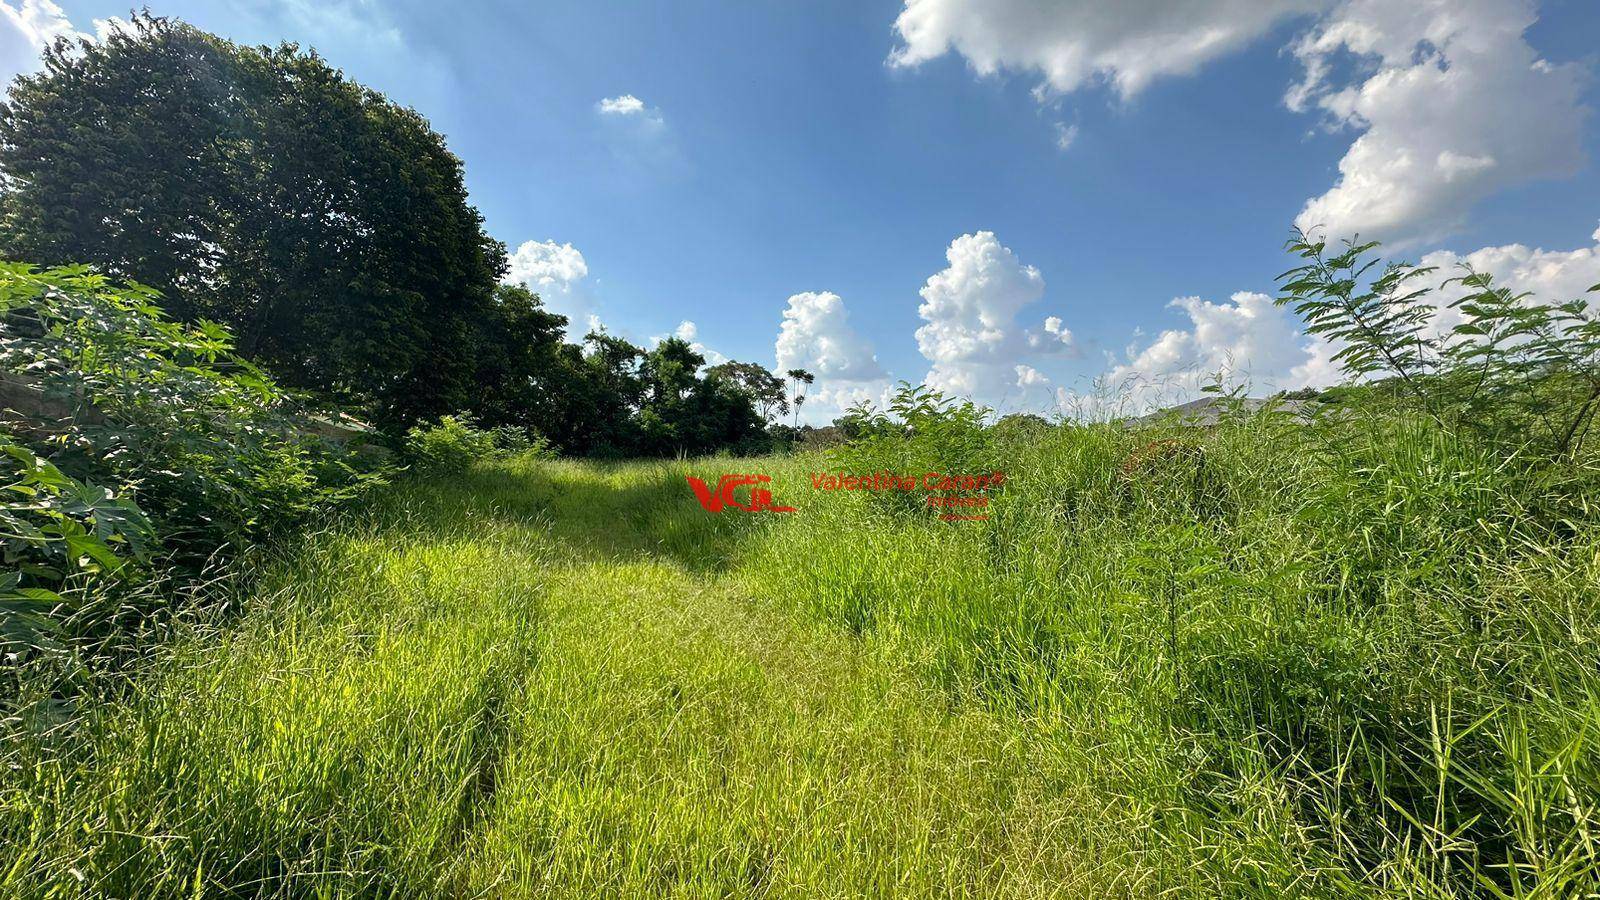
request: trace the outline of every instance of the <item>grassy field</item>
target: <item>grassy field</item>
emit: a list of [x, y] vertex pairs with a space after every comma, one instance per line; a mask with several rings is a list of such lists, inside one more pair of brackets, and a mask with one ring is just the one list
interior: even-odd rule
[[[1596, 889], [1600, 847], [1600, 535], [1581, 488], [1556, 483], [1535, 494], [1517, 472], [1436, 431], [1355, 419], [1308, 430], [1264, 415], [1193, 438], [1097, 427], [999, 431], [960, 446], [913, 440], [838, 455], [610, 465], [518, 459], [481, 465], [464, 477], [413, 483], [261, 563], [237, 618], [189, 627], [60, 726], [24, 716], [9, 721], [0, 793], [0, 893], [13, 897], [1044, 896], [1579, 896]], [[941, 522], [906, 495], [812, 490], [809, 472], [1007, 472], [989, 521]], [[685, 479], [763, 471], [794, 515], [707, 514]]]

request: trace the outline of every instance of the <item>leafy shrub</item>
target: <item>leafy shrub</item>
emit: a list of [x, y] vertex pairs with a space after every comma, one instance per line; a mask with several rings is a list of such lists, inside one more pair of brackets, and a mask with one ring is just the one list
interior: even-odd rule
[[0, 533], [0, 549], [5, 569], [0, 575], [0, 652], [13, 659], [34, 647], [51, 645], [48, 635], [56, 629], [51, 615], [69, 602], [60, 591], [106, 579], [123, 579], [150, 559], [153, 528], [141, 510], [130, 500], [102, 487], [80, 482], [0, 432]]
[[496, 457], [500, 451], [495, 432], [482, 430], [477, 427], [471, 417], [463, 414], [442, 416], [435, 425], [414, 425], [407, 433], [405, 447], [408, 460], [420, 471], [439, 474], [451, 474], [463, 472], [476, 461]]
[[1341, 251], [1330, 254], [1326, 242], [1297, 231], [1288, 248], [1306, 262], [1286, 272], [1280, 305], [1292, 304], [1312, 334], [1324, 335], [1339, 347], [1333, 358], [1353, 378], [1385, 377], [1397, 397], [1442, 424], [1463, 426], [1508, 452], [1530, 454], [1543, 459], [1567, 457], [1581, 447], [1600, 408], [1600, 324], [1581, 297], [1552, 305], [1495, 285], [1490, 275], [1464, 267], [1462, 274], [1443, 283], [1459, 285], [1466, 293], [1450, 304], [1461, 320], [1447, 331], [1435, 326], [1440, 310], [1431, 289], [1419, 281], [1435, 270], [1395, 261], [1382, 266], [1372, 252], [1379, 244], [1349, 240]]
[[140, 582], [158, 556], [165, 568], [192, 575], [220, 554], [228, 556], [349, 498], [383, 477], [381, 462], [358, 462], [357, 454], [312, 433], [303, 403], [278, 388], [271, 377], [234, 354], [231, 333], [216, 324], [182, 325], [165, 318], [155, 291], [138, 284], [116, 284], [82, 266], [38, 270], [24, 263], [0, 263], [0, 384], [6, 389], [10, 435], [0, 445], [9, 469], [3, 514], [7, 520], [4, 623], [10, 640], [37, 640], [48, 614], [70, 611], [49, 593], [69, 589], [83, 593]]
[[25, 420], [31, 443], [67, 472], [131, 497], [150, 515], [162, 540], [183, 553], [204, 556], [222, 547], [239, 547], [303, 519], [363, 489], [373, 475], [356, 470], [352, 454], [305, 428], [305, 409], [267, 374], [236, 355], [229, 330], [210, 322], [188, 327], [165, 318], [156, 291], [134, 283], [118, 285], [82, 266], [37, 270], [23, 263], [0, 263], [0, 367], [18, 384], [35, 384], [42, 395], [42, 412]]
[[507, 455], [516, 456], [531, 455], [537, 458], [554, 458], [556, 454], [555, 449], [549, 440], [531, 429], [510, 425], [501, 425], [490, 429], [496, 449]]
[[[992, 431], [986, 426], [990, 411], [967, 400], [955, 399], [933, 389], [902, 382], [884, 412], [862, 406], [849, 411], [840, 430], [857, 435], [854, 440], [827, 451], [831, 460], [853, 475], [866, 475], [882, 472], [919, 477], [928, 472], [973, 476], [1003, 469]], [[918, 514], [926, 511], [925, 498], [917, 491], [873, 491], [873, 501], [886, 504], [902, 513]]]

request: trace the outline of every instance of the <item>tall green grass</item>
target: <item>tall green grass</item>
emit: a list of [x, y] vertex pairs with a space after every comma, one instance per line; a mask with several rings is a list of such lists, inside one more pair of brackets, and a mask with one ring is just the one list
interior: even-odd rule
[[916, 436], [848, 451], [832, 462], [859, 471], [1007, 471], [990, 523], [943, 523], [894, 499], [865, 494], [813, 495], [790, 524], [757, 546], [749, 570], [761, 591], [846, 628], [959, 701], [1002, 713], [1086, 795], [1104, 800], [1071, 808], [1075, 831], [1099, 833], [1122, 870], [1146, 873], [1149, 891], [1196, 895], [1586, 896], [1600, 887], [1600, 530], [1589, 507], [1595, 473], [1581, 461], [1559, 471], [1508, 463], [1433, 423], [1350, 413], [1309, 426], [1271, 412], [1204, 431], [1071, 427], [1009, 435], [990, 430], [973, 441]]
[[[399, 488], [382, 504], [290, 547], [256, 576], [242, 617], [177, 637], [113, 693], [83, 702], [67, 725], [21, 714], [10, 719], [0, 791], [0, 893], [21, 897], [112, 896], [1066, 896], [1585, 896], [1600, 880], [1600, 538], [1589, 462], [1534, 468], [1501, 458], [1434, 424], [1352, 413], [1307, 426], [1268, 412], [1201, 432], [1082, 427], [940, 431], [860, 444], [828, 456], [606, 465], [513, 460]], [[945, 522], [901, 496], [811, 490], [809, 472], [1007, 472], [987, 522]], [[788, 515], [704, 512], [683, 477], [765, 471]]]
[[948, 705], [835, 630], [816, 627], [741, 591], [731, 572], [744, 542], [761, 537], [758, 523], [707, 515], [691, 498], [680, 465], [587, 466], [525, 460], [487, 465], [454, 480], [409, 485], [380, 509], [312, 536], [261, 573], [242, 620], [194, 630], [159, 653], [115, 695], [82, 706], [74, 723], [45, 727], [26, 717], [11, 719], [0, 791], [0, 895], [20, 897], [305, 897], [1046, 895], [1069, 883], [1080, 857], [1055, 853], [1058, 798], [1003, 721], [981, 710]]

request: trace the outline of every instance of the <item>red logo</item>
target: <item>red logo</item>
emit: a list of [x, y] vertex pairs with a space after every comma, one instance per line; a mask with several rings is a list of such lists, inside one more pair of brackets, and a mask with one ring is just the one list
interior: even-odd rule
[[[714, 493], [703, 480], [692, 477], [686, 477], [701, 505], [710, 512], [719, 513], [727, 507], [748, 512], [765, 512], [782, 513], [795, 511], [795, 507], [774, 505], [771, 490], [754, 486], [772, 481], [771, 476], [760, 474], [745, 474], [741, 475], [722, 475]], [[748, 503], [740, 503], [734, 496], [735, 489], [750, 485]]]

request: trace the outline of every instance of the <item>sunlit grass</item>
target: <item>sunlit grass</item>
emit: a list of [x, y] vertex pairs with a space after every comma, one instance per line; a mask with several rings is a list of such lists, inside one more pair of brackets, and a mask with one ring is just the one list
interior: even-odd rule
[[[1263, 419], [1206, 434], [1203, 454], [1147, 461], [1133, 451], [1152, 438], [1111, 428], [1061, 429], [989, 448], [1010, 476], [988, 522], [938, 522], [930, 511], [862, 493], [812, 491], [806, 473], [839, 465], [820, 457], [611, 464], [509, 460], [448, 480], [415, 484], [286, 550], [257, 578], [241, 618], [176, 639], [114, 696], [80, 705], [75, 726], [12, 730], [0, 794], [0, 894], [22, 897], [113, 896], [1072, 896], [1580, 896], [1595, 885], [1600, 827], [1600, 536], [1569, 489], [1559, 528], [1541, 530], [1527, 503], [1553, 503], [1451, 438], [1390, 423], [1290, 429]], [[682, 478], [766, 471], [790, 515], [704, 512]], [[913, 455], [882, 467], [936, 465]]]
[[843, 634], [813, 628], [745, 594], [724, 571], [748, 526], [714, 520], [695, 504], [672, 467], [512, 463], [479, 471], [461, 483], [414, 487], [371, 518], [331, 530], [276, 564], [236, 627], [181, 642], [119, 702], [89, 712], [79, 732], [12, 749], [4, 797], [4, 884], [8, 896], [185, 896], [223, 892], [285, 896], [772, 895], [805, 896], [1051, 894], [1067, 881], [1074, 859], [1048, 850], [1049, 823], [1036, 815], [1058, 802], [1008, 730], [983, 711], [946, 706]]

